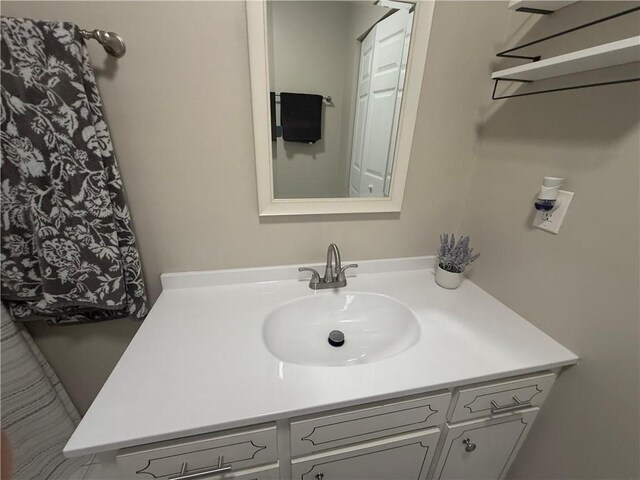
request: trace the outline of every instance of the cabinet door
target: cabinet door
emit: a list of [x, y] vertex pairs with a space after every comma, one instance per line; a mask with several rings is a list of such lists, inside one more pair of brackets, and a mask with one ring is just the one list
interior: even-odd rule
[[526, 436], [538, 412], [538, 407], [516, 414], [508, 414], [499, 418], [467, 422], [451, 426], [447, 425], [446, 437], [434, 478], [439, 479], [461, 480], [502, 479], [510, 466]]
[[292, 479], [297, 480], [424, 480], [428, 472], [440, 431], [434, 428], [409, 434], [400, 435], [351, 447], [328, 451], [320, 454], [300, 458], [292, 461]]

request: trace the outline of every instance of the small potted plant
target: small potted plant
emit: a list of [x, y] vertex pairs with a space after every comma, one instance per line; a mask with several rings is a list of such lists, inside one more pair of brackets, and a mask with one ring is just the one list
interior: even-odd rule
[[453, 234], [445, 234], [440, 235], [440, 248], [438, 252], [438, 265], [435, 278], [437, 284], [448, 289], [454, 289], [459, 287], [462, 281], [463, 273], [468, 266], [479, 257], [479, 253], [473, 253], [473, 248], [469, 247], [470, 236], [461, 236], [457, 242]]

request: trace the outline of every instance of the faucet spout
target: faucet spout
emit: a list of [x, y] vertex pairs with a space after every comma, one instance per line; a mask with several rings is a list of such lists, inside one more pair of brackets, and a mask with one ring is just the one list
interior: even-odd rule
[[309, 283], [309, 287], [314, 290], [346, 287], [347, 281], [345, 271], [351, 268], [357, 268], [358, 264], [350, 264], [343, 267], [341, 263], [341, 257], [337, 244], [333, 243], [329, 245], [327, 252], [326, 268], [323, 278], [320, 278], [320, 274], [315, 269], [308, 267], [300, 267], [298, 271], [308, 271], [312, 273], [311, 279]]
[[339, 250], [336, 244], [333, 243], [329, 245], [327, 252], [327, 256], [324, 279], [324, 283], [330, 283], [336, 281], [340, 273], [342, 267], [341, 264], [341, 259]]

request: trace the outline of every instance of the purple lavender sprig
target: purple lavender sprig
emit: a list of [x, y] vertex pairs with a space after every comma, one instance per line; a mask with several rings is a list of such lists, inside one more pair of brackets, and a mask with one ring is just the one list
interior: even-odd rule
[[468, 265], [477, 259], [480, 254], [474, 252], [473, 248], [469, 247], [470, 236], [461, 236], [456, 243], [454, 233], [449, 238], [449, 234], [445, 233], [440, 235], [440, 249], [438, 250], [439, 266], [444, 270], [455, 273], [460, 273], [464, 272]]

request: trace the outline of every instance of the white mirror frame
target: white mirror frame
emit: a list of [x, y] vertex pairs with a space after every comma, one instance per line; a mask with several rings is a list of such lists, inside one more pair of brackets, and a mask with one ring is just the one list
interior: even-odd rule
[[267, 29], [266, 0], [246, 0], [251, 85], [259, 215], [264, 216], [400, 212], [402, 205], [423, 76], [426, 62], [428, 45], [435, 1], [431, 0], [418, 0], [415, 7], [414, 22], [410, 44], [404, 88], [398, 128], [395, 157], [392, 172], [389, 197], [275, 199], [273, 189], [272, 144], [270, 130], [269, 71]]

